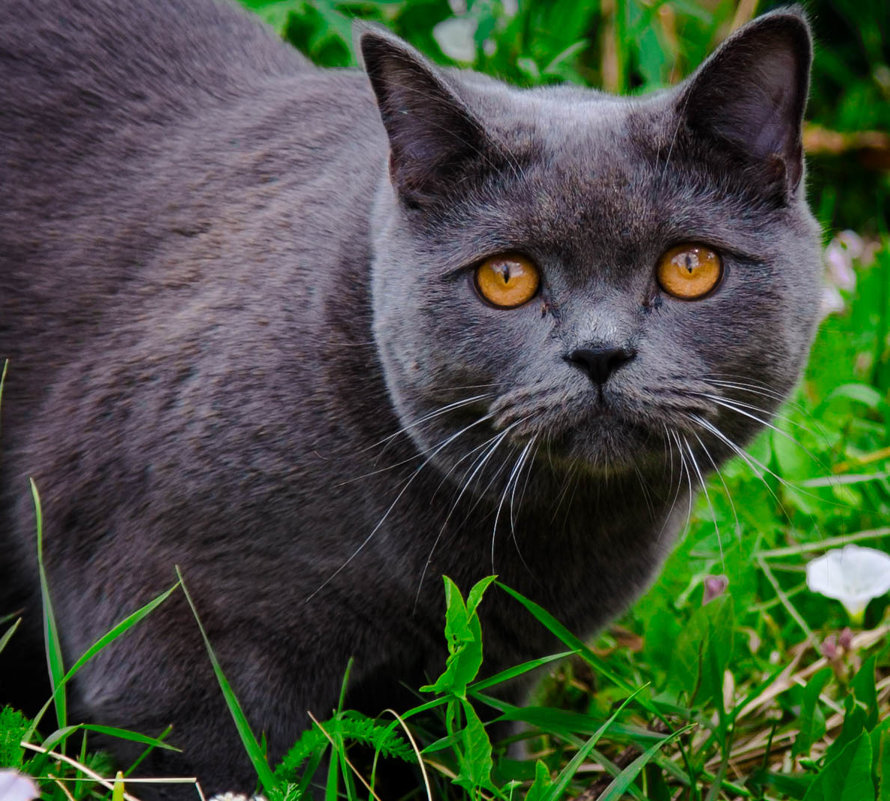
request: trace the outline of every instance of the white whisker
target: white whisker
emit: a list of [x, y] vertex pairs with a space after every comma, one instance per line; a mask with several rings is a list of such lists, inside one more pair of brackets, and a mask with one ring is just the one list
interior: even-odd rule
[[698, 477], [699, 482], [711, 512], [721, 557], [721, 562], [725, 565], [725, 557], [723, 551], [722, 540], [722, 536], [720, 531], [715, 507], [710, 496], [704, 477], [695, 458], [694, 453], [685, 436], [683, 436], [683, 442], [689, 455], [693, 467]]
[[426, 465], [430, 463], [437, 454], [465, 432], [491, 419], [492, 414], [487, 414], [445, 439], [412, 474], [407, 480], [404, 485], [378, 522], [367, 536], [357, 547], [349, 557], [315, 590], [303, 602], [308, 603], [338, 575], [342, 572], [370, 541], [383, 524], [407, 490]]
[[458, 494], [447, 514], [437, 534], [421, 572], [415, 597], [415, 607], [419, 600], [420, 594], [425, 577], [437, 546], [460, 501], [475, 477], [484, 467], [493, 454], [512, 429], [526, 421], [528, 416], [515, 422], [487, 441], [485, 445], [491, 444], [471, 465], [469, 477], [465, 478]]
[[[508, 478], [498, 504], [493, 525], [491, 545], [491, 570], [492, 574], [496, 573], [495, 564], [495, 545], [497, 528], [503, 506], [512, 485], [518, 478], [522, 466], [525, 459], [534, 440], [530, 440], [525, 446], [514, 464], [514, 466]], [[511, 506], [511, 519], [512, 517], [512, 504]]]
[[[777, 504], [785, 517], [790, 523], [792, 519], [781, 500], [765, 480], [763, 473], [767, 473], [777, 479], [780, 483], [793, 489], [790, 484], [741, 448], [715, 426], [708, 421], [696, 415], [691, 415], [691, 419], [711, 432], [732, 449], [749, 467], [755, 475], [764, 485]], [[760, 467], [759, 471], [755, 466]]]

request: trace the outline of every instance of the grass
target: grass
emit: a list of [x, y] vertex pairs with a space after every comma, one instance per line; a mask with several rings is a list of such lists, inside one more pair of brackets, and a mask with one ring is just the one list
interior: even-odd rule
[[[861, 620], [852, 621], [841, 604], [806, 589], [805, 563], [826, 550], [852, 541], [890, 552], [890, 243], [886, 222], [890, 172], [875, 168], [882, 146], [859, 147], [857, 133], [890, 130], [889, 5], [878, 0], [816, 0], [809, 5], [821, 43], [815, 66], [809, 135], [811, 202], [826, 230], [826, 245], [853, 272], [833, 271], [839, 308], [822, 323], [805, 377], [793, 398], [747, 452], [715, 474], [691, 511], [688, 530], [652, 589], [592, 643], [583, 643], [537, 606], [495, 583], [460, 589], [446, 582], [451, 659], [418, 708], [384, 712], [375, 721], [340, 708], [330, 720], [316, 722], [278, 766], [267, 764], [259, 739], [246, 726], [231, 692], [227, 696], [269, 798], [296, 801], [313, 781], [324, 785], [326, 797], [371, 798], [378, 759], [423, 762], [416, 797], [471, 799], [701, 801], [890, 801], [890, 599], [874, 599]], [[757, 3], [716, 0], [707, 3], [624, 0], [508, 4], [486, 0], [451, 5], [443, 0], [388, 2], [384, 0], [245, 0], [320, 64], [352, 64], [350, 15], [385, 23], [439, 62], [471, 66], [526, 85], [567, 81], [635, 92], [673, 83], [687, 73], [732, 26], [752, 15]], [[38, 719], [55, 707], [56, 727], [41, 739], [35, 724], [10, 708], [0, 711], [0, 769], [10, 766], [39, 778], [43, 799], [61, 801], [112, 797], [110, 764], [88, 744], [93, 733], [125, 737], [151, 748], [170, 747], [161, 738], [67, 721], [64, 687], [86, 661], [179, 589], [179, 585], [125, 619], [66, 670], [48, 602], [45, 609], [54, 692]], [[484, 639], [475, 611], [488, 593], [511, 592], [519, 614], [531, 615], [564, 643], [565, 653], [533, 661], [481, 682], [477, 678]], [[551, 670], [527, 706], [514, 707], [491, 693], [500, 682], [543, 665]], [[519, 760], [488, 735], [493, 721], [523, 722], [527, 759]], [[17, 622], [0, 619], [0, 650], [15, 639]], [[846, 227], [858, 231], [867, 245], [857, 257], [855, 239], [834, 237]], [[463, 30], [463, 59], [456, 61], [455, 31]], [[839, 149], [825, 149], [825, 130], [838, 135]], [[370, 761], [354, 759], [357, 744], [377, 755]], [[705, 605], [705, 586], [720, 587], [727, 589]], [[758, 394], [752, 389], [748, 413], [757, 414]]]

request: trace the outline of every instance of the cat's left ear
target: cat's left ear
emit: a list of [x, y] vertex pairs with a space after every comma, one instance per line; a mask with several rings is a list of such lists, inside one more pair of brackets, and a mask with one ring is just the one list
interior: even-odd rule
[[496, 148], [473, 113], [433, 66], [411, 47], [389, 33], [375, 29], [361, 31], [358, 42], [365, 69], [370, 80], [390, 143], [390, 174], [393, 185], [403, 200], [413, 205], [423, 206], [448, 196], [472, 167], [494, 163]]
[[677, 101], [677, 108], [691, 130], [733, 153], [754, 168], [770, 190], [777, 189], [788, 197], [794, 193], [800, 182], [803, 170], [801, 129], [808, 91], [810, 66], [812, 59], [812, 42], [808, 23], [800, 10], [791, 8], [761, 16], [737, 31], [705, 62], [686, 84]]

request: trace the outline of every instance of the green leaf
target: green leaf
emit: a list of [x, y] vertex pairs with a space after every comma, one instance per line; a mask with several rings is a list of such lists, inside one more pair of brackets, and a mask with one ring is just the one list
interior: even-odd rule
[[476, 610], [486, 588], [495, 578], [490, 577], [479, 582], [471, 590], [469, 607], [465, 602], [458, 588], [450, 578], [443, 576], [446, 599], [446, 617], [445, 632], [449, 653], [445, 670], [434, 684], [421, 687], [422, 691], [449, 694], [462, 699], [466, 698], [467, 686], [477, 675], [482, 664], [483, 656], [481, 625]]
[[845, 746], [841, 752], [824, 767], [804, 797], [803, 801], [875, 801], [875, 791], [872, 779], [872, 753], [871, 740], [867, 733], [863, 732], [856, 738]]
[[476, 610], [487, 588], [496, 580], [497, 576], [492, 575], [478, 581], [471, 589], [468, 594], [466, 608], [469, 615], [476, 615]]
[[280, 779], [290, 779], [296, 777], [299, 767], [317, 753], [323, 752], [330, 743], [314, 723], [311, 728], [304, 731], [292, 747], [288, 751], [274, 771], [275, 776]]
[[29, 726], [28, 721], [22, 713], [6, 705], [0, 712], [0, 768], [18, 768], [23, 763], [23, 750], [20, 745]]
[[883, 399], [881, 393], [869, 385], [861, 383], [852, 383], [839, 386], [832, 390], [822, 403], [824, 405], [837, 398], [843, 398], [855, 401], [863, 404], [868, 408], [874, 410], [878, 409], [883, 403]]
[[734, 620], [732, 598], [728, 595], [721, 595], [695, 611], [681, 633], [675, 645], [669, 680], [672, 685], [685, 691], [697, 706], [711, 705], [724, 711], [723, 696], [724, 673], [728, 668], [732, 656]]
[[866, 729], [871, 730], [877, 725], [879, 712], [876, 685], [876, 655], [872, 655], [863, 664], [850, 683], [850, 686], [857, 701], [861, 703], [867, 711], [865, 722]]
[[813, 744], [824, 736], [826, 729], [826, 721], [818, 702], [820, 694], [833, 674], [831, 667], [825, 667], [812, 676], [805, 687], [799, 689], [801, 697], [801, 707], [799, 717], [799, 731], [792, 747], [792, 756], [799, 756], [808, 754]]
[[871, 734], [873, 754], [873, 765], [878, 783], [878, 801], [890, 801], [890, 716], [878, 725]]
[[545, 801], [549, 794], [548, 792], [552, 785], [552, 781], [549, 768], [542, 760], [537, 760], [535, 766], [535, 778], [525, 797], [524, 801]]
[[481, 789], [498, 791], [491, 779], [493, 764], [491, 743], [483, 724], [471, 704], [467, 701], [461, 702], [466, 722], [461, 732], [461, 741], [462, 747], [458, 754], [459, 772], [453, 782], [470, 791]]
[[827, 750], [825, 758], [826, 763], [834, 759], [852, 742], [860, 737], [866, 730], [867, 711], [862, 704], [858, 703], [852, 695], [848, 695], [844, 701], [845, 715], [841, 732]]

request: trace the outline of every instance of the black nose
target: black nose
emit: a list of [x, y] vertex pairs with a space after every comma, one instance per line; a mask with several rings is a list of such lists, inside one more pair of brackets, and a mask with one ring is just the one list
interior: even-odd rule
[[599, 385], [604, 385], [613, 372], [634, 358], [637, 352], [633, 349], [621, 347], [578, 348], [566, 356], [565, 360], [586, 372], [592, 381]]

